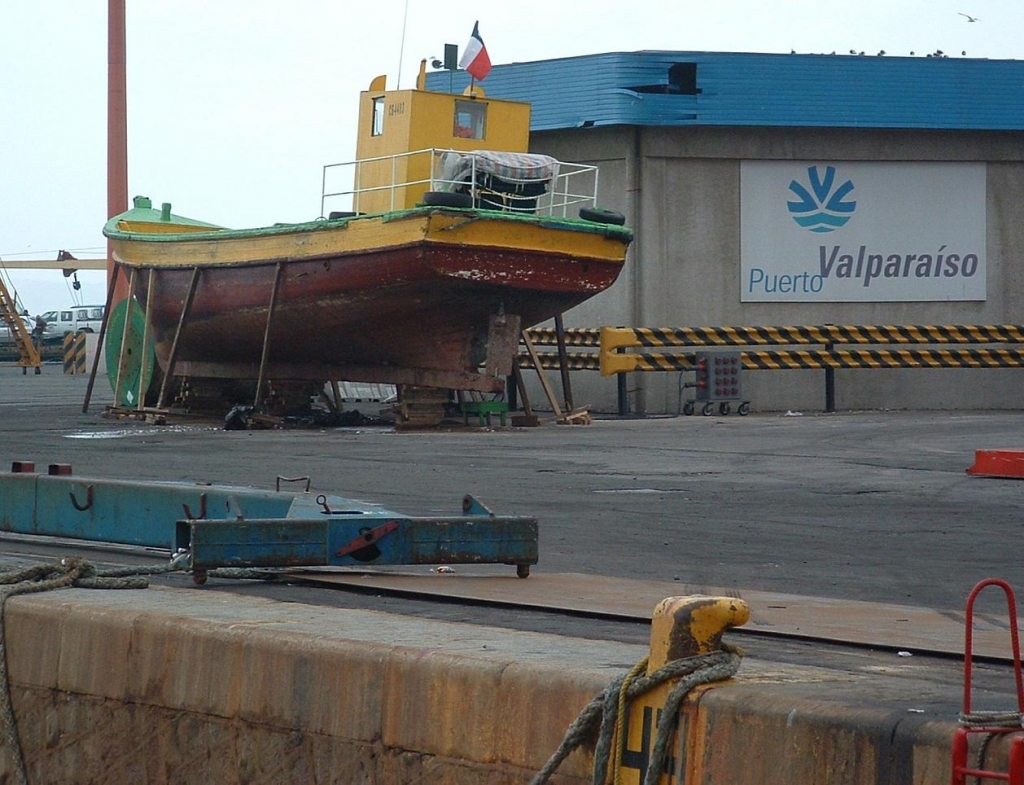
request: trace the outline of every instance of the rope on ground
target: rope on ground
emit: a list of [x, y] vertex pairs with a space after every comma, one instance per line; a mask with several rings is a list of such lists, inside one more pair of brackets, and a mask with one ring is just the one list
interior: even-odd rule
[[592, 737], [595, 731], [600, 730], [595, 750], [594, 785], [602, 785], [606, 782], [611, 746], [615, 731], [619, 692], [624, 691], [626, 700], [630, 701], [667, 681], [679, 679], [668, 695], [658, 728], [643, 785], [656, 785], [664, 767], [665, 756], [682, 700], [696, 686], [730, 678], [738, 671], [741, 655], [737, 649], [723, 644], [722, 650], [670, 662], [652, 674], [638, 677], [627, 684], [633, 671], [615, 679], [586, 705], [570, 726], [557, 750], [531, 780], [529, 785], [545, 785], [559, 766], [575, 749]]
[[255, 580], [275, 580], [282, 574], [280, 570], [270, 569], [231, 567], [222, 567], [209, 570], [208, 575], [215, 578], [226, 579]]
[[[27, 773], [14, 710], [9, 676], [4, 615], [6, 602], [10, 597], [70, 587], [102, 589], [143, 589], [149, 586], [148, 576], [183, 571], [185, 566], [173, 563], [155, 566], [138, 566], [97, 570], [94, 565], [81, 558], [71, 557], [56, 562], [46, 563], [0, 573], [0, 720], [3, 726], [0, 738], [4, 748], [10, 750], [15, 770], [15, 778], [18, 785], [28, 785]], [[274, 578], [274, 574], [267, 571], [243, 568], [218, 568], [208, 574], [221, 578], [258, 579]]]

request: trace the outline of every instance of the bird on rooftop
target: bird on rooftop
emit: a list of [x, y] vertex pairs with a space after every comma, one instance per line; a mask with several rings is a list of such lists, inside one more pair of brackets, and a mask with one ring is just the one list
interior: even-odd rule
[[972, 23], [980, 20], [980, 18], [974, 17], [964, 13], [958, 11], [958, 14], [966, 18], [968, 22]]

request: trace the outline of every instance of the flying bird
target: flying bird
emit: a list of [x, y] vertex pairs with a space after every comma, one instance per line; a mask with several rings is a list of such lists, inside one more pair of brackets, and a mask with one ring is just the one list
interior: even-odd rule
[[958, 14], [966, 18], [968, 22], [972, 23], [980, 20], [980, 18], [974, 17], [964, 13], [958, 11]]

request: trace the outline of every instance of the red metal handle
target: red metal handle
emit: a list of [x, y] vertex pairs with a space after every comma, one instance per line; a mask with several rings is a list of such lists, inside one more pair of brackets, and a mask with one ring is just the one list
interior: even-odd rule
[[984, 588], [993, 585], [1001, 587], [1006, 595], [1008, 611], [1012, 650], [1018, 705], [1018, 712], [1024, 714], [1024, 685], [1022, 679], [1016, 605], [1014, 593], [1007, 581], [999, 579], [987, 579], [978, 583], [967, 598], [965, 619], [964, 672], [964, 689], [963, 714], [970, 714], [971, 707], [973, 645], [973, 608], [975, 599]]

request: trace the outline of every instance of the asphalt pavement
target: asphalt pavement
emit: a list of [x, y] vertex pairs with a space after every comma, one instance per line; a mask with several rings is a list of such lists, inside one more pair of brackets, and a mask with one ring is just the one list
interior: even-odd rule
[[82, 412], [87, 376], [62, 376], [60, 366], [46, 365], [41, 375], [0, 367], [0, 467], [17, 460], [72, 464], [76, 475], [110, 478], [223, 482], [273, 488], [278, 477], [310, 477], [314, 489], [378, 503], [407, 514], [458, 514], [463, 494], [472, 493], [498, 514], [531, 515], [540, 521], [540, 561], [533, 572], [574, 573], [897, 604], [962, 612], [966, 595], [978, 580], [996, 576], [1024, 588], [1017, 538], [1021, 535], [1022, 481], [968, 476], [976, 449], [1024, 449], [1024, 414], [1004, 411], [789, 413], [637, 419], [596, 418], [592, 424], [489, 429], [455, 426], [438, 431], [398, 432], [388, 427], [226, 431], [215, 421], [173, 420], [164, 427], [102, 416], [113, 397], [104, 378], [97, 381], [89, 411]]

